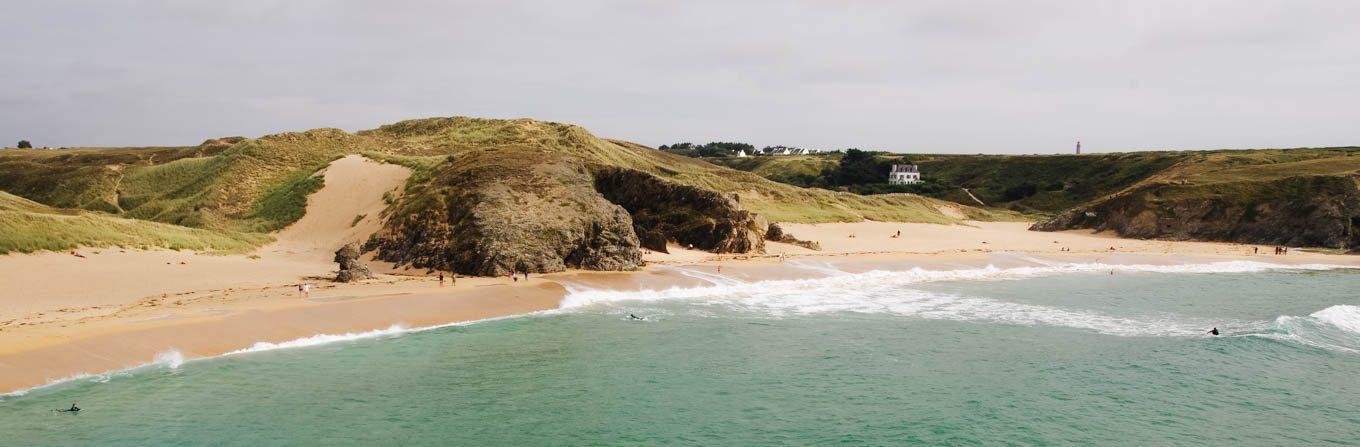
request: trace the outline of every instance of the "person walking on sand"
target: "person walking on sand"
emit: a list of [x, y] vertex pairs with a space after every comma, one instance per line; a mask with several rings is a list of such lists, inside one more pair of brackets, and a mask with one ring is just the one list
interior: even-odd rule
[[521, 273], [523, 273], [523, 277], [526, 282], [529, 280], [529, 272], [526, 270]]
[[439, 286], [442, 287], [444, 286], [445, 278], [443, 272], [440, 272], [438, 276]]
[[310, 294], [311, 287], [310, 283], [303, 283], [302, 286], [302, 292], [304, 297], [308, 297]]

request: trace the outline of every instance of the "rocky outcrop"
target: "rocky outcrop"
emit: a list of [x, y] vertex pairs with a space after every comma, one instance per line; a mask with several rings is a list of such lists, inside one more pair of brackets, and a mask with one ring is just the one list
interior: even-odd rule
[[350, 243], [335, 252], [334, 261], [339, 264], [339, 271], [336, 277], [336, 281], [341, 282], [352, 282], [372, 278], [373, 276], [369, 268], [358, 261], [361, 254], [358, 244]]
[[821, 247], [819, 243], [815, 241], [809, 241], [801, 240], [788, 233], [784, 232], [781, 226], [777, 223], [770, 223], [765, 236], [766, 240], [790, 244], [813, 250], [820, 251]]
[[1296, 246], [1314, 246], [1352, 249], [1360, 246], [1360, 178], [1353, 176], [1299, 176], [1270, 181], [1245, 181], [1195, 185], [1168, 183], [1147, 185], [1083, 206], [1066, 211], [1048, 220], [1034, 224], [1030, 230], [1055, 231], [1074, 229], [1111, 230], [1124, 237], [1181, 240], [1203, 240]]
[[598, 166], [593, 169], [595, 189], [606, 199], [623, 207], [631, 217], [634, 232], [638, 234], [644, 247], [665, 252], [666, 243], [670, 242], [718, 253], [763, 253], [767, 223], [760, 217], [742, 208], [736, 196], [665, 180], [641, 171], [615, 167]]
[[595, 270], [635, 270], [642, 265], [639, 241], [627, 211], [602, 197], [594, 188], [594, 180], [584, 166], [572, 159], [553, 156], [532, 148], [506, 147], [467, 153], [458, 157], [450, 157], [436, 169], [433, 179], [420, 187], [434, 190], [407, 194], [393, 208], [386, 226], [369, 240], [365, 248], [378, 250], [377, 259], [420, 268], [436, 269], [472, 275], [497, 276], [517, 272], [558, 272], [570, 267]]

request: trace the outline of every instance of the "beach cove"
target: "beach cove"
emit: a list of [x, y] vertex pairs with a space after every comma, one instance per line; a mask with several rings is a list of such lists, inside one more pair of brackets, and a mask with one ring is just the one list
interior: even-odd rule
[[[678, 290], [702, 291], [710, 286], [820, 279], [838, 275], [874, 273], [901, 278], [927, 271], [947, 279], [950, 271], [961, 272], [958, 279], [987, 279], [989, 275], [1051, 274], [1109, 269], [1139, 271], [1178, 268], [1221, 270], [1287, 268], [1291, 265], [1356, 266], [1352, 257], [1305, 253], [1283, 256], [1232, 254], [1248, 247], [1232, 244], [1131, 241], [1077, 233], [1029, 233], [1017, 224], [978, 223], [972, 226], [873, 223], [791, 226], [804, 234], [859, 233], [844, 246], [827, 237], [821, 253], [773, 242], [771, 253], [761, 256], [719, 256], [673, 247], [671, 254], [649, 254], [652, 266], [640, 272], [571, 272], [533, 276], [525, 281], [502, 278], [463, 278], [444, 286], [433, 276], [400, 271], [360, 284], [331, 284], [313, 279], [318, 288], [301, 297], [293, 283], [236, 285], [203, 290], [184, 290], [163, 296], [125, 297], [130, 303], [100, 314], [100, 308], [62, 312], [58, 299], [48, 301], [56, 310], [37, 311], [23, 324], [9, 323], [0, 334], [0, 388], [8, 393], [74, 377], [90, 376], [155, 363], [167, 364], [237, 352], [316, 344], [561, 309], [569, 296], [579, 300], [584, 292], [630, 294]], [[934, 252], [894, 252], [891, 243], [914, 244], [910, 236], [899, 239], [880, 238], [880, 251], [860, 252], [871, 231], [887, 235], [886, 228], [906, 228], [908, 236], [918, 229], [974, 239], [980, 236], [994, 239], [983, 246], [1036, 248], [995, 252], [988, 248], [940, 248], [950, 240], [936, 235], [919, 243]], [[89, 264], [125, 267], [127, 260], [158, 256], [185, 260], [186, 265], [230, 261], [226, 257], [167, 252], [129, 252], [66, 260], [89, 272]], [[65, 260], [65, 253], [0, 257], [0, 263]], [[1051, 239], [1046, 246], [1026, 239]], [[318, 279], [327, 266], [316, 264]], [[18, 302], [26, 296], [10, 295], [6, 298]]]

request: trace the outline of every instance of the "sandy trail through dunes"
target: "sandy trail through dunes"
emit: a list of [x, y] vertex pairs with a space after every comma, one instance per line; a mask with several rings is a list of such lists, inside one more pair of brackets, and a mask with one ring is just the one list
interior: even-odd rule
[[295, 257], [303, 260], [330, 264], [335, 251], [347, 243], [362, 243], [382, 226], [382, 211], [388, 207], [383, 194], [390, 193], [392, 197], [398, 196], [411, 173], [406, 167], [375, 162], [358, 155], [351, 155], [335, 161], [325, 170], [325, 180], [323, 188], [309, 196], [306, 214], [294, 224], [275, 234], [277, 241], [260, 252]]
[[[324, 187], [310, 196], [306, 215], [295, 224], [276, 234], [277, 241], [250, 255], [204, 255], [186, 251], [92, 248], [79, 250], [85, 259], [65, 253], [14, 254], [0, 257], [0, 329], [23, 322], [39, 322], [110, 314], [128, 306], [138, 306], [164, 294], [170, 302], [179, 294], [192, 291], [243, 290], [297, 282], [300, 278], [329, 275], [335, 268], [332, 259], [334, 251], [348, 242], [361, 241], [380, 227], [380, 215], [385, 206], [383, 192], [399, 190], [411, 173], [406, 168], [377, 162], [355, 155], [337, 160], [324, 170]], [[356, 223], [357, 215], [366, 216]]]

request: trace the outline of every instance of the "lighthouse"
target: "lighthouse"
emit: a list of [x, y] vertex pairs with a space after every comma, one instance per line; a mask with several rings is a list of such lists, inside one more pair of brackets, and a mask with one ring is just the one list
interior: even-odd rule
[[1076, 143], [1075, 150], [1075, 154], [1080, 156], [1081, 152], [1081, 143], [1079, 139]]

